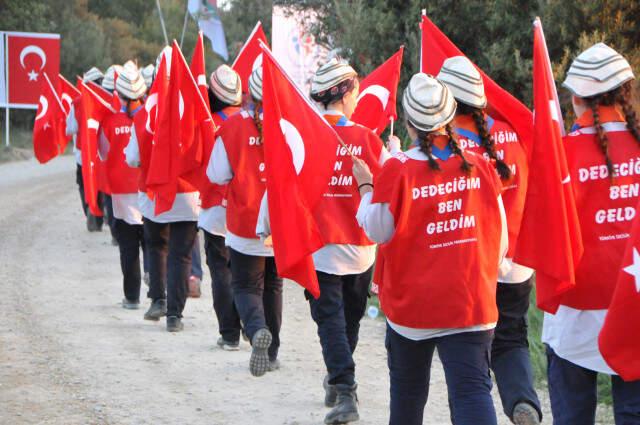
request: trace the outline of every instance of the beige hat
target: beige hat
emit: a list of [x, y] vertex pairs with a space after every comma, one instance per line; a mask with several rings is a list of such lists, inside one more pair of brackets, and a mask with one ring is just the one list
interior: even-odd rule
[[635, 79], [634, 75], [630, 65], [624, 57], [608, 46], [603, 43], [597, 43], [580, 54], [572, 63], [567, 73], [563, 86], [570, 90], [575, 96], [582, 97], [591, 97], [611, 91], [619, 87], [626, 82]]
[[146, 92], [147, 87], [141, 74], [137, 69], [124, 69], [116, 81], [116, 92], [126, 99], [131, 99], [133, 100], [141, 98]]
[[311, 87], [311, 94], [318, 94], [339, 84], [344, 81], [357, 76], [356, 71], [346, 62], [333, 58], [321, 66], [320, 66], [313, 77]]
[[140, 70], [141, 74], [148, 89], [150, 87], [153, 81], [155, 66], [152, 64], [150, 64]]
[[402, 104], [408, 120], [415, 128], [425, 131], [430, 131], [438, 129], [446, 125], [454, 118], [457, 104], [455, 100], [447, 86], [433, 77], [424, 73], [418, 73], [413, 76], [404, 92]]
[[260, 66], [255, 68], [250, 76], [249, 81], [249, 91], [254, 100], [258, 101], [262, 101], [262, 92], [263, 74], [263, 70], [262, 66]]
[[463, 56], [457, 56], [446, 59], [439, 73], [437, 79], [446, 84], [454, 97], [457, 101], [476, 108], [485, 108], [487, 104], [487, 99], [485, 95], [483, 82], [479, 72], [474, 66], [469, 59]]
[[231, 105], [239, 105], [242, 100], [242, 85], [241, 80], [237, 72], [227, 65], [223, 64], [218, 67], [210, 76], [210, 86], [215, 96], [224, 102]]
[[171, 66], [172, 48], [169, 46], [165, 46], [161, 53], [158, 56], [156, 60], [155, 65], [154, 76], [157, 71], [159, 67], [163, 54], [166, 58], [165, 60], [166, 64], [166, 69], [167, 75], [169, 75]]
[[83, 74], [83, 82], [86, 83], [91, 81], [95, 81], [104, 78], [104, 74], [97, 68], [93, 67]]
[[120, 65], [111, 65], [107, 70], [103, 79], [102, 83], [102, 87], [106, 89], [111, 91], [115, 89], [115, 76], [116, 72], [120, 75], [125, 69]]

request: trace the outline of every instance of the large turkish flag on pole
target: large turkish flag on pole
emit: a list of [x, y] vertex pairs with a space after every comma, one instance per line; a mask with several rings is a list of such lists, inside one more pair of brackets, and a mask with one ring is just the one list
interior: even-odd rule
[[37, 106], [44, 72], [51, 76], [59, 75], [60, 55], [60, 36], [56, 34], [26, 33], [18, 33], [8, 32], [7, 37], [7, 75], [8, 103], [12, 105]]
[[260, 21], [256, 25], [231, 66], [239, 75], [242, 81], [242, 89], [244, 93], [249, 93], [249, 86], [248, 81], [253, 69], [255, 63], [262, 54], [261, 42], [262, 43], [268, 46], [268, 42]]

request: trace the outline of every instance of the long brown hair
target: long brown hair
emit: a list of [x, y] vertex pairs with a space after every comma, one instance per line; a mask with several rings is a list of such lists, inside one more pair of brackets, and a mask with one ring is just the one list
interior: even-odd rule
[[[414, 127], [417, 132], [419, 144], [419, 148], [427, 157], [429, 166], [432, 170], [439, 171], [441, 170], [439, 165], [432, 155], [432, 149], [434, 140], [439, 134], [432, 132], [423, 131]], [[462, 161], [461, 168], [466, 174], [470, 173], [472, 166], [467, 160], [453, 135], [451, 127], [448, 123], [445, 128], [448, 139], [448, 146], [454, 154], [461, 158]]]

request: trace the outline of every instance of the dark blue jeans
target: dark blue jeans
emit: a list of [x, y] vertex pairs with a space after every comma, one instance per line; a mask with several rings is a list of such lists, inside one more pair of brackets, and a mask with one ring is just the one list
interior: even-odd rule
[[540, 403], [533, 385], [533, 373], [531, 365], [527, 335], [528, 325], [527, 314], [529, 306], [529, 298], [533, 283], [529, 280], [521, 283], [497, 283], [497, 304], [499, 312], [499, 316], [492, 344], [491, 365], [496, 381], [505, 414], [511, 418], [516, 405], [521, 402], [526, 402], [534, 407], [542, 418]]
[[360, 274], [338, 276], [317, 271], [318, 282], [320, 289], [320, 297], [316, 300], [309, 292], [305, 291], [305, 296], [309, 300], [311, 315], [318, 327], [318, 333], [322, 349], [323, 358], [329, 375], [329, 385], [344, 384], [351, 385], [355, 384], [355, 363], [352, 356], [356, 348], [359, 335], [360, 322], [365, 312], [373, 267]]
[[241, 329], [240, 319], [235, 305], [231, 283], [230, 255], [229, 250], [225, 245], [225, 237], [211, 234], [203, 230], [205, 239], [204, 244], [207, 264], [211, 274], [212, 281], [211, 286], [212, 290], [213, 306], [218, 321], [219, 331], [220, 335], [227, 341], [239, 341]]
[[[579, 366], [557, 356], [551, 347], [547, 346], [548, 374], [548, 384], [554, 425], [587, 425], [594, 424], [597, 404], [597, 372]], [[624, 382], [618, 375], [611, 376], [614, 415], [616, 425], [640, 425], [640, 381]]]
[[282, 296], [283, 283], [282, 279], [278, 277], [274, 257], [253, 256], [244, 254], [229, 248], [231, 259], [231, 271], [232, 275], [231, 282], [235, 304], [247, 335], [252, 340], [255, 333], [261, 329], [268, 328], [272, 335], [272, 343], [269, 349], [269, 360], [276, 360], [280, 344], [279, 332], [281, 327], [283, 295]]
[[387, 325], [386, 342], [390, 380], [390, 425], [422, 425], [429, 388], [432, 359], [436, 348], [443, 365], [447, 384], [451, 421], [454, 425], [497, 425], [497, 419], [491, 395], [492, 384], [489, 366], [489, 355], [494, 331], [467, 332], [419, 341], [413, 341], [402, 336]]

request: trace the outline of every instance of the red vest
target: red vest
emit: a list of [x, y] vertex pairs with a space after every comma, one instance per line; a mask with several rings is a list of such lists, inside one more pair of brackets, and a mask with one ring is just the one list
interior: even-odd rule
[[[357, 222], [356, 215], [360, 201], [360, 197], [356, 181], [352, 173], [353, 162], [346, 148], [339, 144], [337, 151], [337, 157], [333, 174], [326, 192], [318, 203], [314, 211], [314, 215], [325, 244], [351, 244], [360, 246], [373, 245]], [[337, 134], [349, 148], [352, 154], [365, 161], [375, 176], [381, 168], [379, 161], [383, 145], [380, 139], [373, 131], [360, 125], [349, 122], [343, 116], [340, 121], [334, 119], [334, 115], [325, 116], [332, 125]]]
[[202, 182], [200, 189], [201, 207], [205, 210], [219, 205], [223, 205], [227, 187], [226, 185], [219, 185], [211, 183], [206, 176], [206, 170], [217, 135], [216, 132], [228, 118], [240, 110], [240, 107], [234, 106], [229, 106], [221, 111], [212, 114], [215, 129], [207, 133], [204, 142], [204, 148], [205, 156], [203, 164], [201, 180]]
[[109, 142], [109, 150], [106, 162], [106, 173], [110, 188], [113, 194], [137, 193], [138, 188], [137, 186], [140, 170], [127, 166], [124, 150], [128, 144], [130, 139], [130, 131], [132, 123], [132, 119], [124, 112], [120, 112], [107, 117], [102, 124], [102, 131]]
[[473, 167], [469, 176], [460, 169], [461, 160], [454, 156], [445, 161], [437, 160], [442, 171], [430, 170], [427, 161], [414, 160], [401, 153], [386, 163], [374, 183], [373, 203], [388, 203], [396, 226], [392, 239], [379, 247], [383, 258], [382, 280], [379, 284], [382, 309], [391, 321], [402, 326], [417, 328], [460, 328], [496, 322], [498, 315], [495, 298], [500, 251], [501, 218], [497, 199], [501, 190], [501, 184], [493, 166], [478, 155], [466, 152], [466, 157]]
[[566, 136], [564, 142], [571, 179], [575, 195], [584, 247], [584, 253], [576, 272], [576, 286], [563, 297], [562, 304], [581, 310], [602, 309], [608, 308], [612, 297], [624, 252], [627, 243], [640, 193], [640, 145], [627, 130], [624, 123], [609, 123], [616, 131], [607, 131], [606, 135], [609, 141], [609, 155], [617, 171], [617, 175], [613, 180], [609, 178], [603, 155], [600, 150], [592, 127], [578, 130]]
[[[502, 199], [506, 212], [509, 241], [509, 246], [507, 257], [512, 258], [515, 252], [515, 248], [522, 220], [528, 180], [528, 167], [527, 154], [519, 140], [517, 134], [509, 124], [505, 122], [488, 118], [489, 130], [495, 144], [495, 151], [498, 157], [504, 161], [511, 169], [512, 175], [508, 180], [502, 180]], [[464, 149], [483, 155], [488, 160], [489, 156], [480, 144], [475, 125], [469, 116], [457, 116], [455, 123], [459, 145]]]
[[264, 159], [264, 152], [259, 133], [252, 116], [245, 110], [230, 117], [220, 129], [218, 135], [224, 144], [228, 159], [234, 174], [232, 179], [227, 186], [227, 227], [230, 232], [240, 237], [256, 239], [256, 227], [261, 201], [266, 189], [266, 179]]

